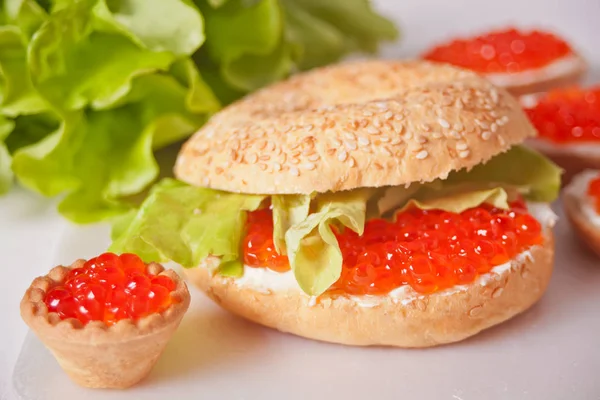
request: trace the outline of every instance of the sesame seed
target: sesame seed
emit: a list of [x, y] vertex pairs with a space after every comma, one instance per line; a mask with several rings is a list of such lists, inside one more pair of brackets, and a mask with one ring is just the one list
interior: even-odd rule
[[249, 153], [247, 157], [247, 161], [251, 164], [255, 164], [258, 160], [258, 157], [256, 153]]
[[355, 138], [354, 134], [353, 134], [349, 132], [345, 132], [344, 135], [345, 138], [350, 140], [354, 140]]
[[460, 151], [469, 149], [467, 143], [463, 142], [458, 142], [456, 145], [456, 149]]
[[490, 92], [491, 97], [494, 104], [497, 104], [499, 99], [499, 96], [497, 90], [493, 89]]
[[349, 161], [350, 167], [354, 167], [356, 164], [355, 160], [354, 158], [350, 158], [350, 163]]
[[468, 150], [463, 150], [465, 151], [460, 151], [459, 153], [459, 157], [462, 158], [466, 158], [470, 155], [470, 151]]
[[335, 147], [340, 147], [342, 144], [339, 140], [334, 138], [333, 140], [332, 138], [332, 145]]
[[442, 134], [439, 132], [436, 131], [432, 133], [432, 137], [435, 139], [438, 139], [442, 137]]
[[344, 140], [344, 143], [346, 147], [350, 150], [355, 150], [357, 149], [357, 145], [356, 142], [348, 140]]
[[496, 136], [498, 137], [498, 141], [501, 146], [504, 146], [506, 143], [505, 139], [501, 136]]
[[359, 137], [358, 140], [358, 144], [361, 146], [366, 146], [370, 144], [370, 140], [368, 138], [364, 137]]
[[427, 140], [424, 136], [420, 135], [418, 136], [417, 137], [417, 141], [419, 144], [423, 144], [427, 142]]
[[260, 169], [264, 171], [267, 170], [268, 166], [266, 165], [268, 164], [260, 163], [258, 165]]
[[450, 126], [449, 122], [444, 119], [440, 118], [438, 120], [439, 125], [446, 129], [450, 128]]
[[394, 115], [394, 113], [390, 111], [389, 111], [385, 113], [384, 116], [385, 119], [391, 119]]
[[290, 173], [295, 176], [299, 176], [300, 174], [298, 168], [294, 167], [291, 167], [290, 169]]
[[208, 184], [209, 186], [210, 181], [208, 177], [204, 177], [203, 180], [203, 185], [207, 186]]
[[273, 165], [273, 166], [274, 171], [278, 171], [277, 172], [281, 170], [281, 164], [276, 162]]
[[387, 107], [387, 103], [385, 102], [379, 102], [375, 103], [375, 106], [381, 109], [386, 109]]
[[428, 152], [425, 150], [421, 150], [421, 151], [417, 153], [415, 157], [420, 160], [425, 159], [427, 156], [428, 158]]
[[305, 163], [300, 166], [304, 169], [309, 170], [314, 170], [316, 166], [315, 165], [314, 163]]
[[346, 160], [348, 155], [346, 151], [342, 149], [341, 148], [338, 152], [337, 156], [338, 160], [342, 162]]
[[496, 123], [492, 123], [490, 127], [491, 132], [495, 133], [497, 131], [498, 125]]
[[258, 158], [262, 161], [268, 161], [270, 160], [270, 156], [265, 154], [266, 155], [262, 155]]
[[319, 154], [315, 154], [317, 153], [313, 154], [309, 156], [308, 155], [308, 160], [313, 161], [318, 161], [320, 158]]
[[481, 121], [477, 119], [476, 119], [473, 121], [483, 129], [489, 129], [489, 125], [485, 122]]
[[390, 141], [391, 146], [392, 145], [397, 145], [401, 143], [403, 141], [400, 138], [396, 137], [394, 138]]
[[382, 147], [382, 152], [386, 154], [386, 155], [391, 157], [394, 154], [386, 147]]
[[373, 116], [373, 113], [371, 111], [365, 110], [364, 112], [363, 110], [363, 115], [369, 117]]
[[489, 131], [486, 131], [482, 132], [481, 136], [483, 140], [489, 140], [491, 137], [492, 133]]
[[304, 129], [308, 131], [311, 131], [312, 130], [314, 126], [312, 124], [308, 124], [304, 126]]
[[386, 136], [382, 136], [380, 139], [380, 140], [382, 143], [386, 143], [390, 141], [390, 138]]
[[263, 140], [259, 142], [257, 146], [259, 150], [264, 150], [267, 145], [267, 142]]
[[370, 126], [366, 129], [367, 133], [368, 133], [372, 135], [376, 135], [380, 134], [380, 131], [376, 128], [372, 126]]
[[456, 139], [460, 139], [463, 137], [456, 131], [450, 131], [450, 136]]

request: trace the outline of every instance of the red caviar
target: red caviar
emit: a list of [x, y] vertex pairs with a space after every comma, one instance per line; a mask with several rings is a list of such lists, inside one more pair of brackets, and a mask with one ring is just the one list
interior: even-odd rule
[[169, 277], [161, 275], [152, 275], [147, 272], [146, 265], [138, 256], [131, 254], [123, 254], [119, 256], [112, 253], [105, 253], [97, 257], [89, 260], [80, 268], [72, 269], [69, 273], [63, 285], [57, 286], [49, 290], [44, 300], [49, 312], [57, 312], [62, 319], [73, 318], [79, 319], [83, 324], [93, 321], [103, 321], [109, 326], [123, 319], [140, 319], [150, 314], [164, 311], [172, 303], [170, 294], [175, 288], [175, 284]]
[[[489, 272], [493, 267], [507, 262], [526, 249], [543, 242], [540, 223], [528, 213], [525, 204], [521, 201], [511, 203], [510, 211], [483, 206], [467, 210], [460, 214], [438, 211], [411, 210], [397, 214], [394, 222], [378, 219], [369, 220], [365, 226], [364, 234], [360, 236], [347, 229], [336, 235], [343, 254], [343, 266], [341, 276], [329, 291], [358, 295], [374, 295], [385, 294], [403, 285], [409, 285], [419, 293], [430, 293], [461, 284], [472, 283], [479, 275]], [[265, 242], [253, 242], [254, 248], [247, 247], [249, 240], [245, 241], [244, 260], [259, 260], [251, 266], [272, 268], [274, 262], [278, 271], [288, 270], [290, 266], [274, 251], [269, 238], [272, 234], [271, 211], [266, 209], [251, 214], [247, 225], [254, 241], [260, 236]]]
[[249, 213], [247, 221], [247, 233], [243, 243], [244, 253], [244, 263], [251, 267], [266, 267], [272, 270], [280, 272], [284, 272], [290, 269], [287, 256], [278, 254], [275, 248], [273, 237], [273, 224], [272, 213], [270, 209], [266, 208]]
[[588, 189], [588, 195], [592, 197], [594, 199], [595, 203], [595, 208], [597, 213], [600, 214], [600, 176], [591, 181], [589, 184]]
[[507, 30], [490, 32], [476, 37], [465, 39], [459, 39], [434, 47], [422, 57], [428, 60], [447, 63], [484, 73], [514, 73], [543, 67], [559, 59], [572, 53], [570, 46], [560, 38], [550, 33], [535, 30], [528, 32], [519, 31], [513, 28]]
[[526, 110], [530, 120], [539, 132], [540, 136], [556, 142], [581, 142], [600, 141], [600, 86], [587, 89], [583, 89], [579, 87], [560, 88], [551, 91], [541, 98], [534, 107]]

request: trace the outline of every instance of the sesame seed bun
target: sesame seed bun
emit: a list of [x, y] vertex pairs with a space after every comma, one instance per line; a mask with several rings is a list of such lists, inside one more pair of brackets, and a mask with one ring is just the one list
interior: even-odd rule
[[475, 166], [536, 134], [517, 101], [503, 89], [499, 89], [477, 74], [450, 66], [420, 61], [409, 62], [387, 61], [360, 61], [326, 67], [302, 74], [254, 93], [226, 108], [219, 113], [184, 145], [175, 166], [176, 177], [190, 184], [233, 192], [269, 194], [302, 194], [424, 182], [446, 177], [452, 171]]
[[389, 298], [383, 298], [377, 305], [365, 307], [348, 297], [323, 298], [314, 303], [309, 296], [299, 290], [273, 291], [267, 293], [247, 287], [237, 286], [234, 279], [210, 273], [209, 268], [201, 267], [185, 270], [188, 279], [224, 308], [240, 316], [265, 326], [311, 339], [342, 344], [362, 346], [377, 345], [401, 347], [429, 347], [463, 340], [483, 330], [503, 322], [526, 310], [539, 300], [547, 288], [552, 273], [554, 256], [554, 245], [551, 228], [545, 231], [545, 245], [531, 248], [529, 256], [500, 273], [491, 275], [485, 285], [477, 282], [463, 286], [452, 291], [419, 296], [408, 302], [396, 302]]

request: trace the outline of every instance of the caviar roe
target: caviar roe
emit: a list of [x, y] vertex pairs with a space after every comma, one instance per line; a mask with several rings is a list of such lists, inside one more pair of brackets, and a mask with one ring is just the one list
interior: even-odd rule
[[513, 29], [490, 32], [470, 39], [460, 39], [434, 47], [422, 57], [428, 60], [447, 63], [484, 73], [517, 73], [523, 71], [540, 68], [548, 65], [555, 61], [572, 53], [570, 46], [565, 41], [550, 33], [538, 31], [524, 32]]
[[243, 243], [244, 252], [243, 257], [244, 262], [247, 266], [254, 267], [266, 267], [272, 270], [280, 272], [284, 272], [290, 269], [287, 256], [278, 254], [275, 248], [273, 237], [273, 223], [272, 212], [269, 208], [265, 208], [249, 213], [248, 212], [247, 225], [247, 233]]
[[555, 142], [581, 142], [600, 141], [600, 86], [584, 89], [577, 86], [552, 90], [538, 100], [537, 104], [533, 107], [525, 110], [530, 120], [542, 137]]
[[[480, 275], [488, 272], [495, 266], [506, 263], [531, 246], [542, 244], [543, 240], [540, 223], [528, 213], [524, 201], [512, 202], [509, 210], [496, 209], [486, 205], [467, 210], [459, 214], [441, 211], [428, 211], [415, 209], [397, 214], [394, 222], [381, 219], [371, 219], [365, 225], [364, 234], [360, 236], [348, 229], [336, 234], [343, 256], [342, 275], [329, 291], [357, 295], [380, 295], [404, 285], [409, 285], [418, 293], [430, 293], [461, 284], [471, 283]], [[248, 220], [248, 235], [244, 243], [244, 263], [254, 267], [265, 267], [281, 271], [290, 269], [286, 257], [277, 254], [272, 244], [272, 217], [269, 208], [250, 213]]]
[[590, 181], [587, 194], [594, 200], [595, 208], [597, 213], [600, 214], [600, 176], [599, 176], [591, 181]]
[[147, 273], [146, 265], [137, 255], [129, 254], [116, 255], [112, 253], [105, 253], [97, 257], [89, 260], [80, 268], [72, 269], [68, 274], [64, 284], [53, 288], [46, 293], [45, 302], [49, 312], [57, 312], [61, 319], [76, 318], [85, 324], [91, 321], [102, 321], [108, 325], [112, 325], [122, 319], [139, 319], [153, 313], [162, 312], [171, 305], [171, 299], [170, 292], [174, 291], [176, 285], [169, 277], [161, 275], [152, 275]]

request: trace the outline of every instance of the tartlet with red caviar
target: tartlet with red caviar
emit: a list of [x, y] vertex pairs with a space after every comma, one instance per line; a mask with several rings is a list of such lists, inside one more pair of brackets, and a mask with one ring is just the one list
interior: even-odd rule
[[586, 170], [576, 175], [565, 189], [563, 195], [563, 205], [569, 220], [579, 238], [593, 251], [600, 257], [600, 170]]
[[541, 155], [518, 145], [536, 132], [513, 96], [471, 71], [429, 62], [360, 61], [313, 70], [262, 90], [221, 111], [183, 147], [174, 169], [179, 180], [165, 180], [154, 189], [135, 217], [115, 232], [114, 251], [136, 252], [148, 259], [160, 253], [185, 267], [190, 280], [224, 308], [260, 324], [308, 338], [351, 345], [384, 345], [404, 347], [425, 347], [462, 340], [525, 311], [543, 295], [551, 275], [554, 250], [552, 231], [555, 216], [547, 203], [555, 199], [560, 185], [560, 170]]
[[532, 123], [539, 132], [537, 137], [528, 141], [529, 145], [547, 156], [564, 169], [563, 183], [568, 183], [573, 176], [587, 169], [600, 169], [600, 86], [585, 88], [574, 86], [551, 90], [545, 94], [537, 96], [529, 96], [521, 100]]
[[79, 260], [68, 266], [57, 266], [46, 275], [35, 279], [21, 300], [21, 314], [23, 319], [55, 357], [62, 368], [74, 382], [84, 387], [97, 388], [128, 388], [146, 377], [158, 359], [183, 317], [189, 305], [190, 297], [186, 285], [174, 271], [165, 269], [158, 263], [145, 264], [137, 256], [130, 254], [116, 255], [107, 253], [90, 260]]
[[435, 46], [423, 54], [423, 58], [431, 61], [442, 62], [473, 70], [483, 75], [494, 84], [505, 88], [515, 95], [519, 95], [542, 92], [552, 88], [574, 83], [580, 79], [587, 69], [586, 62], [566, 41], [553, 33], [537, 30], [527, 31], [510, 28], [509, 29], [492, 31], [468, 38], [461, 38]]

